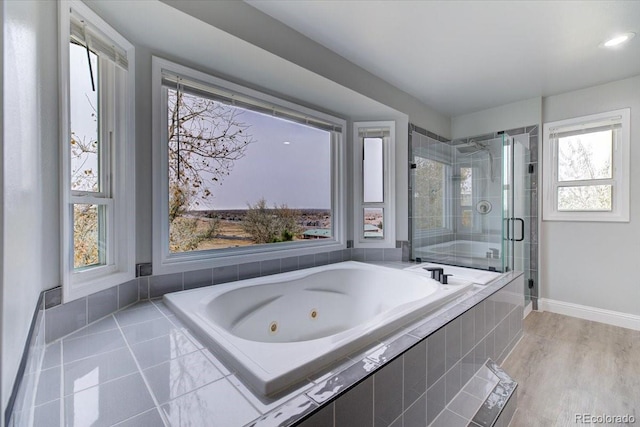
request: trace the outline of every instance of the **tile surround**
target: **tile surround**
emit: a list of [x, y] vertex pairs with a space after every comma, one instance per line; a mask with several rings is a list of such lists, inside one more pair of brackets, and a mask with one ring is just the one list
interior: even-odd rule
[[[509, 335], [509, 345], [503, 349], [501, 341], [496, 344], [489, 340], [499, 325], [485, 325], [485, 315], [480, 317], [482, 325], [477, 329], [486, 332], [479, 343], [472, 346], [465, 339], [476, 334], [476, 311], [483, 314], [490, 300], [494, 306], [514, 303], [504, 294], [515, 291], [512, 284], [494, 294], [486, 289], [469, 300], [440, 312], [435, 319], [418, 322], [397, 336], [392, 336], [348, 358], [332, 371], [312, 380], [300, 395], [292, 394], [270, 402], [258, 401], [229, 370], [177, 321], [159, 301], [144, 301], [114, 314], [48, 346], [45, 353], [48, 367], [60, 370], [63, 379], [68, 378], [72, 369], [88, 370], [92, 362], [109, 372], [95, 385], [64, 396], [49, 395], [46, 399], [56, 399], [38, 406], [34, 416], [57, 411], [52, 402], [63, 403], [65, 421], [74, 426], [74, 420], [66, 412], [75, 408], [76, 399], [80, 403], [91, 389], [108, 395], [113, 383], [129, 381], [133, 390], [137, 387], [135, 378], [144, 378], [152, 389], [145, 388], [153, 400], [150, 408], [145, 396], [138, 402], [132, 402], [122, 414], [128, 418], [104, 419], [106, 423], [122, 422], [126, 425], [152, 425], [160, 419], [168, 425], [184, 421], [185, 410], [195, 407], [204, 415], [219, 419], [221, 407], [218, 401], [210, 397], [211, 390], [224, 390], [229, 393], [228, 399], [246, 410], [234, 415], [245, 424], [258, 426], [297, 423], [304, 426], [325, 425], [323, 420], [333, 419], [339, 427], [341, 421], [348, 413], [348, 401], [355, 400], [372, 411], [360, 415], [366, 418], [382, 420], [390, 425], [419, 425], [426, 420], [434, 421], [464, 382], [465, 366], [480, 366], [487, 354], [486, 346], [503, 357], [517, 340], [518, 328], [517, 313], [521, 313], [521, 305], [515, 304], [506, 311], [498, 307], [498, 313], [507, 315], [505, 325]], [[444, 336], [444, 372], [431, 387], [427, 386], [429, 363], [428, 350], [431, 342], [441, 341]], [[136, 370], [125, 369], [121, 372], [108, 371], [108, 355], [123, 355], [127, 353], [136, 363]], [[171, 379], [198, 372], [191, 387], [177, 389], [180, 396], [161, 394], [171, 389]], [[199, 369], [190, 364], [176, 364], [176, 359], [200, 359]], [[458, 362], [446, 358], [446, 348], [461, 356]], [[104, 404], [111, 406], [117, 397], [108, 397]], [[382, 397], [396, 395], [403, 396], [399, 401]], [[164, 369], [173, 362], [177, 369]], [[415, 384], [408, 384], [407, 378], [416, 379]], [[429, 396], [436, 401], [435, 405], [429, 405]], [[23, 411], [16, 414], [16, 420], [24, 416]], [[448, 337], [459, 343], [446, 343]], [[391, 402], [385, 406], [374, 402]]]

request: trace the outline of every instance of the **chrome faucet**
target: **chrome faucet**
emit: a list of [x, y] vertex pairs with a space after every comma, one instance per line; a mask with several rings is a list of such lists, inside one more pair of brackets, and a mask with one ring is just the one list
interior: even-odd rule
[[492, 257], [497, 259], [498, 257], [499, 259], [499, 249], [494, 248], [490, 248], [491, 254], [492, 252]]

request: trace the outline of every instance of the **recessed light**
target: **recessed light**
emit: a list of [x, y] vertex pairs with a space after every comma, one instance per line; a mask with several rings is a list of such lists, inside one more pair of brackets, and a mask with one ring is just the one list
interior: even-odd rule
[[624, 43], [627, 42], [637, 35], [633, 32], [628, 32], [626, 33], [620, 34], [602, 43], [602, 46], [605, 47], [610, 48], [619, 46]]
[[289, 141], [284, 141], [283, 144], [285, 145], [289, 145], [292, 143]]

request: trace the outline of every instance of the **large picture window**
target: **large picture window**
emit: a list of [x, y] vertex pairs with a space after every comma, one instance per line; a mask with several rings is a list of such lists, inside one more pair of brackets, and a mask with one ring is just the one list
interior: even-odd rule
[[628, 221], [629, 217], [629, 175], [629, 109], [545, 124], [545, 159], [544, 184], [545, 194], [543, 214], [545, 220]]
[[61, 95], [62, 177], [63, 286], [65, 302], [121, 283], [134, 277], [133, 240], [134, 232], [133, 223], [134, 214], [133, 192], [126, 188], [134, 178], [132, 102], [133, 104], [133, 67], [128, 60], [133, 54], [133, 46], [82, 3], [73, 1], [61, 3]]
[[225, 264], [229, 259], [249, 254], [294, 250], [311, 246], [342, 244], [337, 182], [340, 178], [341, 136], [344, 123], [339, 120], [276, 100], [240, 87], [154, 57], [154, 69], [159, 84], [157, 90], [158, 116], [155, 123], [157, 156], [156, 171], [166, 177], [155, 192], [161, 220], [157, 225], [163, 247], [155, 249], [159, 256], [154, 262], [166, 271], [179, 269], [178, 264], [200, 260], [216, 260]]

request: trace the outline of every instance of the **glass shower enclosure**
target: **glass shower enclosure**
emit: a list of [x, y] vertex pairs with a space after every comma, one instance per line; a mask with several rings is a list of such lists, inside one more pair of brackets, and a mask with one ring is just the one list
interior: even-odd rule
[[411, 259], [502, 272], [516, 270], [525, 272], [525, 295], [528, 303], [530, 297], [529, 280], [535, 273], [531, 267], [531, 223], [532, 201], [531, 195], [533, 168], [529, 135], [523, 132], [513, 136], [505, 132], [450, 141], [411, 125], [410, 129], [409, 172], [409, 201]]

